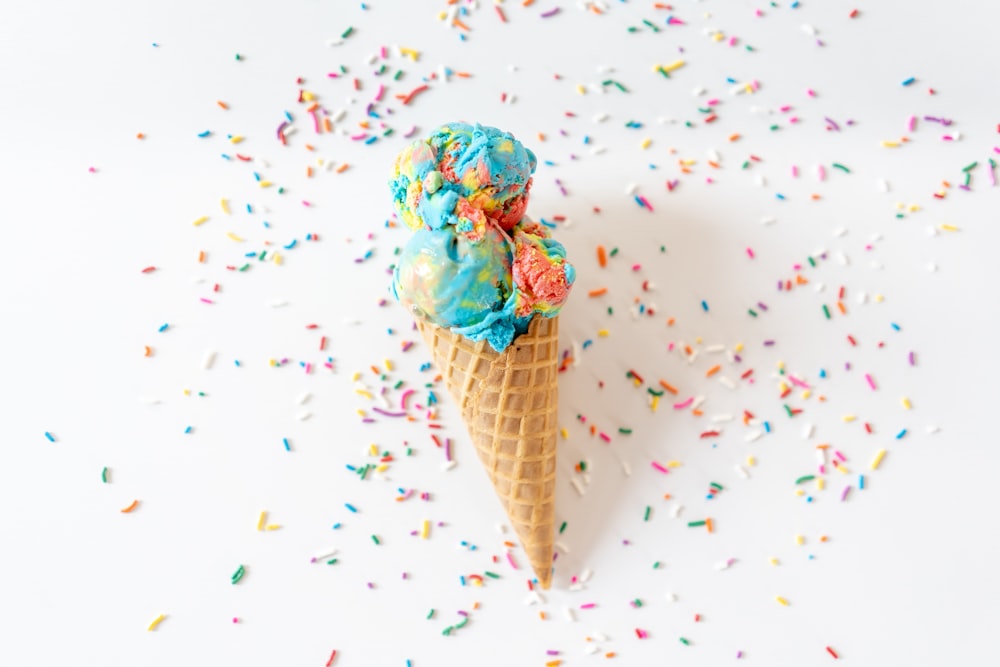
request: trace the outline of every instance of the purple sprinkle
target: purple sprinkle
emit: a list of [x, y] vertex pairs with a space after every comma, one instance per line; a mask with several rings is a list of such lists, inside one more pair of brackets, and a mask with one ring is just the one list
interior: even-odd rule
[[450, 438], [445, 438], [445, 452], [446, 460], [450, 462], [452, 460], [451, 453], [451, 442]]
[[555, 15], [561, 11], [560, 7], [556, 7], [550, 10], [539, 15], [543, 18], [548, 18]]
[[846, 500], [849, 493], [851, 489], [851, 486], [847, 485], [842, 491], [840, 499], [842, 502]]
[[914, 352], [910, 351], [908, 355], [908, 359], [909, 363], [911, 366], [915, 366], [915, 359]]
[[401, 417], [406, 416], [407, 413], [405, 411], [401, 412], [394, 412], [388, 411], [376, 406], [372, 407], [373, 411], [388, 417]]
[[840, 128], [838, 124], [830, 118], [828, 117], [824, 117], [824, 119], [830, 126], [830, 128], [836, 131], [840, 131]]
[[768, 310], [768, 307], [762, 302], [758, 302], [758, 306], [761, 310], [766, 311]]
[[550, 655], [555, 656], [560, 654], [558, 650], [547, 650], [545, 655]]
[[763, 342], [764, 346], [773, 346], [775, 342], [774, 340], [766, 340]]
[[456, 613], [459, 615], [466, 617], [468, 616], [468, 613], [460, 610]]
[[365, 418], [361, 421], [364, 423], [374, 423], [376, 420], [372, 418]]

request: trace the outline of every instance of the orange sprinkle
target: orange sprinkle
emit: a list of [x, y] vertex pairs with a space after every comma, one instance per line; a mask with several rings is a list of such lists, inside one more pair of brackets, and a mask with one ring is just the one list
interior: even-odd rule
[[596, 433], [596, 426], [592, 425], [591, 425], [590, 429], [590, 433], [591, 435], [595, 435]]
[[311, 113], [318, 110], [319, 106], [318, 102], [313, 102], [306, 110]]
[[606, 267], [607, 263], [607, 259], [606, 250], [603, 245], [597, 245], [597, 254], [598, 262], [600, 267]]
[[603, 13], [600, 9], [600, 8], [593, 4], [590, 6], [591, 12], [592, 10], [595, 14], [602, 15]]
[[692, 349], [689, 345], [685, 345], [685, 348], [684, 348], [687, 355], [689, 356], [693, 353]]
[[539, 132], [537, 135], [538, 140], [541, 142], [545, 141], [546, 139], [546, 135], [542, 133]]
[[819, 200], [821, 199], [821, 195], [815, 193], [811, 195], [811, 199], [814, 200]]
[[664, 494], [663, 498], [666, 500], [668, 500], [672, 498], [671, 494], [667, 493], [668, 494]]
[[[539, 611], [539, 616], [540, 620], [546, 620], [546, 615], [544, 611]], [[547, 665], [555, 664], [556, 665], [560, 664], [559, 661], [555, 661], [555, 663], [547, 663]]]
[[221, 101], [217, 101], [217, 105], [223, 109], [227, 110], [230, 107], [225, 102]]
[[313, 170], [311, 166], [307, 166], [306, 173], [307, 177], [311, 178], [313, 174]]
[[701, 416], [705, 413], [701, 410], [699, 409], [694, 409], [693, 411], [692, 409], [692, 414], [696, 416]]
[[522, 6], [527, 7], [534, 3], [535, 0], [523, 0], [522, 5]]
[[452, 23], [454, 26], [458, 27], [467, 31], [471, 31], [471, 29], [465, 24], [461, 21], [459, 19], [455, 18]]
[[712, 167], [717, 169], [720, 165], [716, 162], [712, 161], [708, 161], [708, 164]]
[[323, 125], [324, 129], [327, 133], [331, 133], [333, 129], [332, 127], [332, 123], [329, 117], [323, 118]]
[[716, 373], [721, 369], [721, 365], [715, 365], [706, 372], [706, 377], [710, 377]]
[[205, 261], [206, 255], [204, 251], [200, 251], [199, 253], [198, 260], [199, 263], [204, 263]]
[[740, 133], [735, 133], [731, 135], [728, 138], [729, 141], [732, 142], [738, 141], [741, 137]]
[[605, 654], [605, 657], [608, 658], [614, 658], [616, 655], [616, 653], [612, 651]]
[[149, 358], [152, 354], [152, 350], [150, 346], [144, 346], [144, 351], [145, 349], [144, 356]]
[[846, 314], [846, 308], [843, 302], [839, 301], [838, 300], [837, 306], [838, 304], [838, 308], [842, 314]]
[[144, 133], [141, 132], [136, 135], [139, 140], [144, 139], [145, 137]]
[[310, 151], [314, 151], [314, 147], [310, 144], [304, 144], [305, 148]]
[[807, 284], [808, 280], [803, 277], [804, 276], [798, 275], [796, 277], [796, 283], [800, 285]]
[[350, 166], [348, 163], [344, 163], [340, 165], [334, 170], [338, 173], [342, 173], [347, 170]]
[[682, 173], [686, 174], [690, 174], [692, 173], [690, 169], [686, 167], [682, 167], [681, 169]]
[[709, 533], [713, 533], [713, 523], [711, 518], [706, 518], [706, 527]]
[[661, 387], [675, 395], [678, 395], [678, 390], [674, 387], [665, 381], [660, 379], [659, 383]]
[[667, 326], [673, 326], [675, 322], [675, 319], [671, 317], [667, 321]]
[[138, 500], [134, 500], [129, 506], [121, 510], [122, 513], [129, 513], [131, 512], [138, 506], [139, 502]]
[[601, 296], [607, 293], [608, 289], [605, 287], [589, 291], [588, 294], [589, 297], [596, 297]]

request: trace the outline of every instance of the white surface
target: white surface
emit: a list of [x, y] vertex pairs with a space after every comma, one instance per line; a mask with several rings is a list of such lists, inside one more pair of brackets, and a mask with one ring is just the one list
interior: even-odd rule
[[[326, 664], [395, 666], [588, 664], [613, 650], [621, 664], [717, 665], [737, 658], [756, 665], [825, 665], [829, 645], [852, 665], [983, 663], [1000, 616], [994, 493], [997, 357], [993, 350], [1000, 188], [990, 186], [984, 164], [1000, 143], [997, 95], [988, 50], [1000, 12], [992, 3], [877, 2], [850, 20], [851, 3], [677, 2], [672, 13], [687, 24], [631, 34], [626, 29], [670, 14], [647, 3], [609, 1], [602, 16], [565, 1], [554, 18], [538, 17], [557, 3], [504, 3], [506, 25], [488, 3], [466, 16], [469, 40], [436, 18], [446, 3], [219, 2], [104, 2], [20, 3], [0, 24], [0, 173], [5, 254], [0, 270], [3, 334], [3, 547], [0, 551], [0, 663], [15, 665]], [[411, 334], [405, 312], [386, 299], [387, 269], [407, 233], [388, 228], [387, 168], [413, 125], [421, 133], [456, 118], [508, 128], [551, 165], [539, 164], [529, 213], [568, 218], [558, 231], [581, 277], [561, 322], [563, 346], [594, 340], [562, 378], [558, 514], [567, 524], [553, 588], [539, 605], [525, 606], [527, 571], [510, 569], [496, 525], [504, 519], [442, 390], [442, 435], [454, 438], [458, 467], [446, 472], [423, 419], [360, 424], [353, 372], [369, 386], [423, 386], [424, 348], [399, 351]], [[371, 145], [313, 131], [297, 98], [299, 76], [352, 134], [381, 82], [389, 87], [378, 109], [396, 133]], [[663, 403], [656, 413], [624, 374], [630, 369], [705, 398], [703, 418]], [[814, 446], [824, 442], [846, 454], [851, 475], [832, 471], [811, 504], [794, 495], [794, 479], [815, 470]], [[778, 362], [817, 388], [810, 399], [788, 398], [805, 413], [788, 419], [773, 376]], [[740, 365], [703, 350], [692, 364], [666, 349], [670, 342], [745, 347]], [[369, 462], [372, 443], [396, 456], [384, 479], [360, 480], [344, 468]], [[396, 99], [443, 66], [474, 75], [432, 87], [404, 108]], [[775, 283], [822, 249], [830, 253], [792, 293], [776, 292]], [[224, 268], [296, 239], [281, 265], [256, 261], [242, 274]], [[748, 444], [743, 409], [772, 424], [772, 432]], [[352, 164], [348, 172], [304, 175], [317, 156]], [[274, 139], [285, 109], [298, 119], [287, 148]], [[304, 373], [298, 362], [322, 363], [321, 334], [337, 369]], [[725, 412], [737, 416], [716, 440], [697, 437]], [[733, 392], [704, 374], [714, 362], [741, 386]], [[582, 498], [569, 483], [583, 458], [591, 470]], [[823, 319], [843, 285], [849, 315]], [[463, 588], [458, 578], [486, 570], [502, 578]], [[971, 193], [958, 190], [963, 166], [978, 160]], [[627, 313], [638, 296], [657, 313], [634, 322]], [[606, 269], [596, 266], [597, 244], [621, 249]], [[681, 57], [688, 63], [666, 80], [651, 69]], [[728, 79], [761, 83], [756, 94], [733, 95]], [[706, 125], [697, 107], [718, 97], [718, 121]], [[308, 563], [329, 546], [340, 550], [336, 566]], [[223, 151], [266, 159], [270, 166], [222, 160]], [[364, 86], [326, 77], [342, 63]], [[654, 205], [650, 214], [625, 193], [631, 183]], [[759, 461], [745, 481], [734, 470], [750, 453]], [[461, 609], [472, 614], [469, 625], [443, 637]], [[425, 519], [438, 522], [427, 541], [410, 535]], [[397, 366], [384, 383], [371, 373], [387, 358]], [[367, 58], [390, 46], [381, 77]], [[707, 28], [740, 38], [736, 47], [712, 40]], [[261, 509], [281, 530], [254, 531]], [[396, 503], [397, 487], [431, 494]], [[839, 501], [861, 471], [868, 485]], [[877, 473], [867, 465], [883, 446], [889, 452]], [[878, 144], [907, 134], [911, 143], [892, 150]], [[713, 516], [713, 535], [686, 522]], [[356, 30], [341, 46], [326, 45], [349, 25]], [[684, 464], [664, 477], [651, 460]], [[589, 423], [612, 435], [610, 445], [588, 434]], [[956, 120], [948, 129], [921, 119], [927, 114]], [[400, 56], [394, 45], [420, 50], [417, 63]], [[726, 487], [716, 499], [703, 498], [712, 480]], [[759, 300], [770, 307], [755, 320], [745, 312]], [[897, 220], [897, 202], [923, 209]], [[571, 590], [570, 578], [589, 571], [583, 590]], [[677, 159], [697, 160], [690, 175], [680, 174]], [[241, 563], [248, 573], [236, 587], [228, 579]], [[607, 78], [629, 89], [596, 92]], [[253, 170], [277, 185], [258, 189]], [[927, 234], [942, 223], [962, 231]], [[755, 385], [736, 379], [752, 367]], [[705, 164], [717, 150], [721, 169]]]

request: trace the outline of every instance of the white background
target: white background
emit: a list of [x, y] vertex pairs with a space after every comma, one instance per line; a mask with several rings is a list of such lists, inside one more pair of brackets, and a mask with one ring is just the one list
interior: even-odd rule
[[[996, 250], [1000, 235], [1000, 188], [991, 186], [986, 161], [1000, 144], [995, 44], [998, 4], [978, 2], [676, 2], [672, 12], [639, 2], [606, 2], [602, 15], [569, 2], [503, 3], [506, 24], [487, 2], [461, 16], [468, 33], [439, 19], [445, 2], [158, 2], [18, 2], [0, 21], [0, 215], [5, 253], [0, 266], [2, 453], [0, 565], [0, 663], [12, 665], [323, 665], [336, 648], [336, 665], [584, 665], [613, 652], [622, 665], [717, 664], [818, 665], [832, 660], [827, 645], [852, 665], [987, 664], [996, 651], [990, 638], [1000, 619], [996, 510]], [[557, 224], [580, 279], [561, 320], [562, 346], [580, 362], [562, 374], [558, 516], [565, 522], [553, 589], [529, 606], [526, 561], [515, 547], [516, 571], [506, 562], [501, 512], [442, 389], [440, 417], [459, 465], [446, 472], [423, 413], [364, 425], [357, 410], [374, 416], [352, 377], [399, 402], [398, 380], [426, 402], [426, 359], [404, 312], [387, 297], [388, 267], [408, 234], [389, 227], [388, 167], [412, 127], [420, 134], [455, 118], [495, 125], [513, 132], [540, 157], [529, 213]], [[653, 412], [645, 388], [662, 378], [704, 401], [701, 418], [664, 402]], [[816, 470], [815, 445], [824, 443], [846, 455], [849, 475], [827, 468], [825, 490], [793, 481]], [[375, 111], [394, 133], [371, 144], [352, 140], [381, 82], [387, 88]], [[333, 134], [315, 135], [298, 90], [310, 90], [331, 114], [347, 110]], [[396, 457], [384, 474], [362, 481], [344, 467], [372, 462], [371, 445]], [[814, 388], [779, 399], [778, 363]], [[274, 136], [286, 109], [297, 119], [286, 148]], [[748, 443], [762, 425], [742, 425], [744, 409], [770, 424], [772, 432]], [[740, 364], [704, 348], [743, 344]], [[428, 90], [403, 107], [397, 98], [433, 75]], [[785, 294], [775, 284], [799, 272], [810, 282]], [[604, 270], [595, 261], [598, 244], [620, 249]], [[459, 578], [488, 570], [501, 575], [480, 587]], [[338, 564], [310, 564], [310, 557], [335, 546]], [[666, 79], [652, 69], [679, 59], [687, 63]], [[343, 173], [321, 170], [315, 159], [351, 164]], [[962, 191], [963, 167], [977, 161], [969, 191]], [[282, 265], [243, 255], [281, 251]], [[255, 531], [262, 509], [279, 530]], [[434, 523], [427, 541], [411, 535], [426, 519]], [[878, 472], [868, 466], [879, 448], [889, 450]], [[702, 351], [690, 364], [678, 350], [685, 344]], [[656, 314], [633, 318], [636, 297]], [[666, 477], [649, 463], [681, 462]], [[716, 531], [686, 526], [710, 515]], [[629, 188], [650, 201], [653, 213], [636, 205]], [[443, 67], [472, 75], [442, 82]], [[447, 637], [461, 610], [472, 620]], [[770, 308], [753, 319], [746, 311], [761, 300]], [[228, 580], [241, 563], [248, 573], [237, 586]], [[611, 436], [610, 444], [590, 435], [590, 423]], [[631, 368], [647, 382], [637, 389], [625, 375]], [[847, 315], [834, 308], [842, 285]], [[789, 420], [783, 402], [805, 411]], [[710, 481], [725, 488], [706, 501]], [[712, 98], [718, 120], [704, 122]], [[734, 89], [755, 80], [753, 95]]]

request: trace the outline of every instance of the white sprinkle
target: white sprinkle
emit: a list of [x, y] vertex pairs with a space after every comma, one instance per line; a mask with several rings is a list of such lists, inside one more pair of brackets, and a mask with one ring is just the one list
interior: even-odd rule
[[591, 655], [598, 652], [602, 649], [595, 644], [589, 643], [584, 647], [584, 652]]
[[754, 431], [750, 433], [745, 436], [745, 442], [753, 442], [759, 439], [763, 435], [763, 431], [757, 430], [759, 431]]
[[745, 479], [749, 479], [749, 475], [746, 469], [739, 465], [734, 466], [734, 468], [737, 473], [741, 478]]
[[210, 350], [205, 352], [202, 361], [202, 369], [210, 369], [215, 361], [216, 355], [217, 354], [213, 351]]
[[584, 491], [578, 479], [574, 478], [570, 478], [570, 482], [573, 487], [578, 493], [580, 496], [584, 496]]
[[724, 351], [725, 346], [721, 344], [714, 344], [716, 345], [711, 345], [704, 348], [706, 353], [718, 353]]
[[273, 308], [280, 308], [289, 305], [289, 301], [272, 301], [269, 305]]
[[808, 439], [812, 437], [815, 429], [815, 425], [811, 423], [807, 423], [804, 427], [802, 432], [802, 436], [804, 439]]
[[334, 548], [315, 556], [311, 558], [311, 562], [316, 562], [331, 558], [338, 553], [338, 549]]
[[868, 301], [868, 296], [866, 292], [862, 291], [858, 295], [856, 299], [857, 303], [860, 304], [864, 304]]
[[308, 392], [304, 392], [295, 400], [299, 405], [303, 405], [311, 399], [311, 394]]
[[879, 191], [884, 193], [889, 192], [890, 188], [889, 183], [884, 179], [878, 179], [877, 183], [877, 187]]
[[630, 183], [626, 186], [625, 193], [627, 195], [633, 195], [637, 192], [638, 186], [634, 183]]
[[849, 259], [846, 254], [842, 252], [838, 252], [835, 256], [840, 264], [845, 266], [850, 263]]
[[457, 459], [452, 459], [451, 461], [445, 461], [441, 466], [442, 471], [448, 471], [452, 469], [457, 466]]
[[846, 235], [847, 233], [847, 229], [843, 227], [839, 227], [835, 229], [833, 233], [835, 237], [842, 237]]
[[572, 609], [568, 607], [564, 607], [563, 610], [567, 621], [572, 623], [576, 621], [576, 619]]
[[595, 147], [590, 150], [591, 155], [599, 155], [605, 153], [607, 150], [607, 148], [602, 146], [603, 147]]
[[695, 96], [700, 96], [706, 93], [706, 89], [704, 87], [698, 86], [692, 90], [692, 95]]
[[668, 591], [665, 595], [667, 601], [670, 602], [676, 602], [678, 598], [676, 594]]
[[513, 72], [517, 72], [519, 69], [517, 65], [511, 64], [512, 65], [508, 65], [508, 71]]
[[340, 45], [344, 43], [343, 39], [336, 38], [332, 38], [325, 41], [326, 46], [331, 47]]
[[630, 465], [626, 462], [622, 461], [622, 467], [623, 471], [626, 476], [631, 476], [631, 470]]
[[755, 178], [755, 184], [760, 187], [764, 187], [767, 185], [767, 181], [763, 175], [758, 174]]
[[711, 421], [715, 423], [722, 423], [732, 421], [735, 417], [731, 414], [718, 414], [720, 415], [715, 415], [711, 417]]
[[884, 268], [884, 264], [876, 260], [872, 260], [870, 263], [871, 268], [876, 270], [880, 270]]
[[497, 523], [495, 526], [496, 531], [501, 534], [506, 534], [507, 530], [507, 526], [504, 524]]
[[605, 633], [595, 631], [592, 634], [594, 640], [598, 642], [604, 642], [608, 641], [608, 637]]
[[296, 415], [296, 419], [299, 421], [304, 421], [309, 419], [312, 415], [312, 413], [308, 411], [303, 411]]
[[708, 157], [710, 161], [718, 163], [721, 159], [719, 153], [714, 149], [710, 149], [708, 152]]
[[592, 571], [589, 568], [582, 571], [578, 578], [578, 581], [585, 582], [590, 579], [592, 575]]
[[931, 237], [937, 236], [938, 232], [937, 228], [932, 225], [928, 225], [926, 229], [927, 235]]
[[533, 605], [537, 603], [537, 599], [531, 594], [530, 594], [524, 598], [523, 603], [525, 606], [529, 606]]
[[927, 433], [930, 434], [935, 434], [939, 432], [940, 431], [940, 427], [935, 425], [928, 425], [926, 428]]
[[678, 518], [683, 511], [684, 506], [680, 504], [674, 504], [671, 508], [671, 514], [672, 518]]
[[152, 397], [140, 397], [139, 401], [147, 405], [156, 405], [160, 403], [160, 399]]
[[802, 24], [801, 28], [805, 34], [814, 35], [818, 34], [816, 28], [809, 24]]
[[584, 590], [584, 586], [582, 584], [578, 583], [572, 583], [569, 588], [570, 591], [575, 592], [579, 591]]
[[818, 293], [825, 291], [825, 287], [826, 287], [824, 282], [817, 282], [814, 286], [814, 290]]
[[725, 570], [730, 568], [737, 560], [734, 558], [730, 558], [726, 560], [718, 563], [714, 566], [717, 571]]
[[936, 272], [938, 268], [938, 265], [934, 262], [929, 262], [926, 267], [929, 272]]
[[331, 118], [331, 122], [336, 123], [340, 122], [342, 120], [346, 117], [347, 113], [346, 109], [339, 109]]
[[776, 218], [772, 216], [765, 216], [761, 218], [760, 223], [763, 225], [770, 225], [776, 223]]
[[555, 548], [559, 549], [561, 551], [566, 554], [570, 553], [570, 549], [562, 542], [558, 541], [554, 543]]
[[614, 67], [610, 65], [600, 65], [595, 69], [599, 73], [610, 73], [615, 71]]
[[697, 410], [703, 404], [706, 399], [705, 395], [700, 395], [695, 398], [691, 406], [690, 405], [691, 410]]
[[695, 349], [687, 358], [688, 363], [691, 364], [695, 361], [699, 353], [699, 350]]
[[609, 117], [608, 113], [603, 112], [596, 114], [593, 118], [593, 122], [600, 123], [606, 121]]
[[825, 465], [826, 461], [826, 456], [825, 449], [816, 449], [816, 459], [820, 466]]
[[718, 379], [719, 383], [722, 384], [731, 390], [735, 390], [737, 386], [733, 380], [727, 376], [720, 376]]

